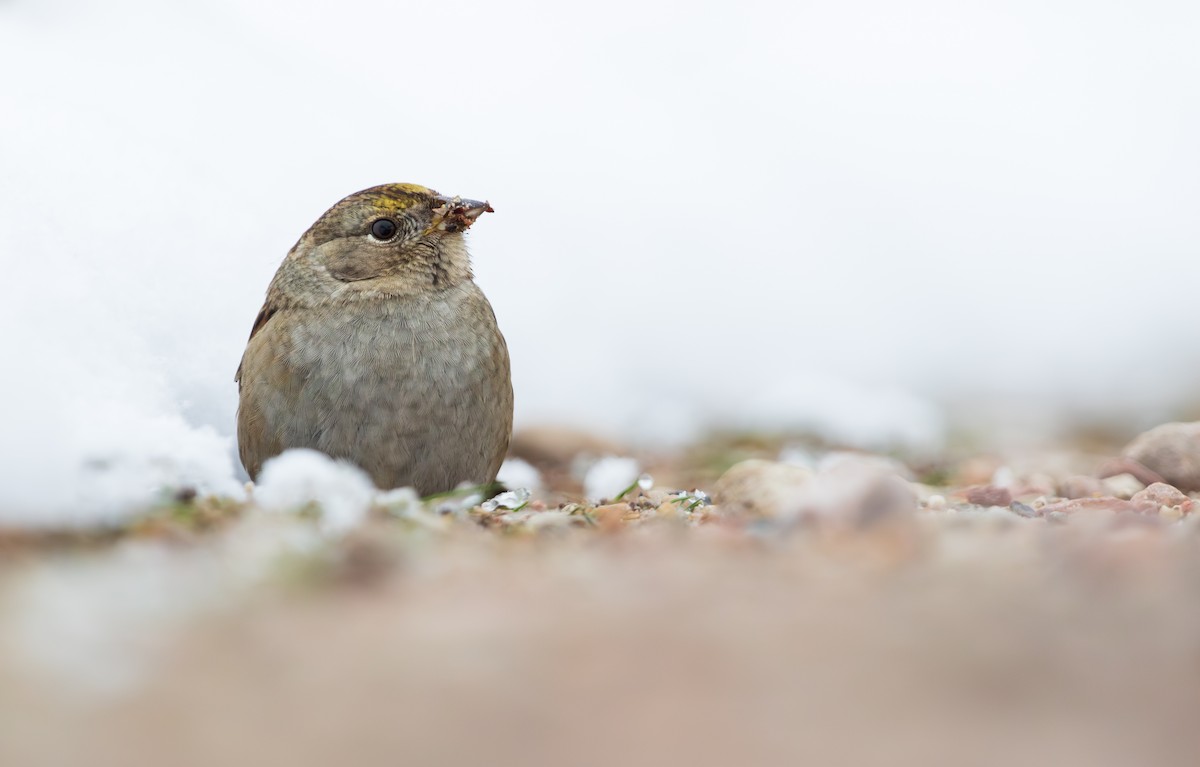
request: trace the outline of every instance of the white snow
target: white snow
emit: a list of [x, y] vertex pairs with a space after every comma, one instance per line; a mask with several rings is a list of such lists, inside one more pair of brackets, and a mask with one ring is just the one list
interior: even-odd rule
[[587, 470], [583, 482], [585, 495], [590, 501], [612, 500], [624, 490], [639, 480], [641, 471], [638, 460], [628, 457], [604, 456], [595, 461]]
[[507, 487], [527, 489], [532, 492], [536, 492], [542, 488], [542, 480], [540, 474], [536, 468], [524, 460], [515, 457], [506, 459], [500, 468], [497, 480]]
[[305, 449], [289, 450], [265, 463], [253, 494], [253, 500], [262, 508], [269, 511], [294, 512], [312, 510], [319, 511], [322, 531], [334, 535], [346, 532], [364, 520], [377, 494], [377, 490], [366, 473], [352, 464], [336, 461], [317, 451]]
[[[191, 487], [205, 493], [241, 496], [241, 483], [235, 479], [232, 436], [208, 423], [189, 421], [176, 391], [166, 382], [168, 362], [152, 350], [138, 324], [120, 313], [121, 296], [105, 297], [105, 290], [113, 280], [94, 264], [70, 261], [66, 265], [79, 272], [66, 280], [51, 302], [22, 286], [37, 285], [43, 268], [29, 260], [14, 264], [0, 283], [0, 354], [9, 366], [0, 378], [0, 525], [73, 525], [110, 522], [154, 504], [175, 488]], [[13, 252], [0, 243], [0, 259]]]
[[[342, 195], [384, 181], [412, 181], [492, 201], [496, 211], [470, 232], [478, 280], [491, 298], [513, 355], [518, 425], [561, 421], [642, 440], [683, 441], [711, 426], [804, 428], [861, 447], [938, 444], [948, 408], [1037, 431], [1077, 414], [1150, 423], [1193, 401], [1200, 361], [1200, 328], [1187, 287], [1200, 283], [1197, 154], [1200, 102], [1186, 97], [1200, 73], [1200, 6], [1151, 0], [1132, 9], [1066, 0], [1029, 4], [757, 3], [681, 13], [673, 2], [617, 0], [602, 7], [461, 1], [448, 24], [441, 6], [350, 0], [334, 10], [312, 0], [287, 5], [223, 0], [185, 4], [124, 0], [91, 5], [14, 0], [0, 6], [0, 90], [0, 145], [6, 147], [0, 195], [0, 523], [87, 522], [129, 513], [173, 485], [236, 493], [233, 372], [272, 271], [307, 226]], [[380, 30], [403, 30], [403, 61], [428, 61], [416, 99], [407, 80], [386, 76], [392, 42]]]
[[404, 516], [424, 509], [420, 497], [413, 487], [402, 487], [380, 492], [375, 499], [378, 504], [397, 516]]

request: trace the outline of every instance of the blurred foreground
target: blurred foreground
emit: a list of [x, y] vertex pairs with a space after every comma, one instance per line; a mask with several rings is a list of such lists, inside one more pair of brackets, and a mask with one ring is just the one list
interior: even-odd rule
[[[1196, 764], [1200, 737], [1192, 724], [1200, 701], [1200, 530], [1190, 497], [1110, 450], [1074, 446], [1025, 456], [966, 455], [919, 467], [888, 458], [747, 440], [714, 441], [675, 455], [641, 457], [641, 465], [585, 458], [607, 447], [574, 435], [543, 432], [516, 443], [543, 485], [528, 504], [522, 494], [483, 505], [478, 494], [423, 502], [398, 492], [370, 499], [361, 518], [348, 511], [354, 480], [311, 463], [284, 493], [265, 478], [250, 504], [182, 496], [119, 529], [99, 531], [9, 531], [0, 542], [0, 764], [177, 765], [478, 764], [1050, 764], [1061, 765]], [[644, 467], [654, 474], [614, 502], [621, 489], [586, 497]]]

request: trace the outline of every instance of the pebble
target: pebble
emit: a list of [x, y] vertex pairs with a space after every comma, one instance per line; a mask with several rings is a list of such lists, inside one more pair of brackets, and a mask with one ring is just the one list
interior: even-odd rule
[[1039, 512], [1036, 508], [1018, 501], [1014, 501], [1010, 506], [1010, 510], [1020, 516], [1026, 518], [1035, 518], [1039, 516]]
[[861, 455], [846, 455], [843, 459], [819, 473], [803, 499], [802, 513], [811, 517], [837, 521], [855, 527], [867, 527], [886, 520], [910, 519], [918, 506], [918, 496], [914, 485], [895, 472], [907, 470], [879, 460], [879, 456]]
[[801, 466], [760, 459], [750, 459], [734, 465], [719, 478], [713, 487], [713, 500], [729, 513], [769, 517], [785, 517], [797, 514], [806, 489], [813, 480], [814, 472]]
[[1130, 499], [1137, 493], [1145, 489], [1145, 485], [1130, 473], [1122, 473], [1104, 479], [1100, 481], [1104, 494], [1124, 499]]
[[638, 515], [629, 503], [622, 502], [593, 507], [589, 512], [602, 529], [611, 531], [619, 528], [622, 522], [636, 518]]
[[1159, 514], [1162, 519], [1173, 522], [1180, 520], [1187, 514], [1183, 506], [1175, 505], [1170, 506], [1164, 505], [1159, 508]]
[[969, 488], [966, 493], [966, 500], [970, 503], [982, 506], [1008, 507], [1012, 502], [1012, 494], [1008, 488], [994, 485], [984, 485]]
[[1138, 436], [1122, 452], [1123, 457], [1137, 462], [1159, 475], [1166, 482], [1185, 492], [1200, 490], [1200, 422], [1174, 422], [1161, 425]]
[[1150, 504], [1158, 507], [1160, 515], [1168, 518], [1177, 519], [1190, 512], [1194, 504], [1193, 500], [1173, 486], [1163, 483], [1154, 483], [1132, 496], [1131, 501], [1140, 504]]
[[892, 467], [873, 456], [846, 456], [816, 473], [801, 467], [757, 459], [741, 462], [730, 469], [714, 485], [714, 501], [730, 513], [787, 519], [801, 517], [836, 521], [854, 526], [871, 525], [883, 519], [910, 515], [918, 508], [917, 493], [911, 483], [893, 473]]
[[1085, 475], [1073, 475], [1062, 481], [1058, 488], [1058, 493], [1068, 499], [1074, 499], [1104, 496], [1104, 488], [1100, 480], [1094, 477]]
[[1160, 506], [1152, 501], [1143, 500], [1136, 502], [1111, 496], [1104, 497], [1064, 500], [1045, 505], [1041, 510], [1044, 515], [1057, 512], [1072, 516], [1084, 514], [1092, 515], [1103, 514], [1112, 515], [1124, 513], [1157, 513]]

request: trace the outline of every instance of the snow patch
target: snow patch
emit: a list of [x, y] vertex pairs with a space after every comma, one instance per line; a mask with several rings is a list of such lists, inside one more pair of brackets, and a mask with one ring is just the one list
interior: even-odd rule
[[378, 491], [366, 473], [352, 464], [335, 460], [320, 452], [308, 449], [289, 450], [265, 463], [253, 496], [256, 503], [267, 511], [292, 512], [314, 509], [319, 513], [323, 532], [333, 535], [341, 534], [357, 526], [365, 519]]
[[596, 461], [587, 469], [584, 479], [584, 491], [587, 498], [592, 501], [611, 500], [639, 479], [641, 474], [640, 466], [636, 459], [627, 457], [605, 456]]
[[519, 458], [508, 458], [503, 463], [498, 473], [497, 480], [508, 488], [523, 488], [535, 493], [542, 488], [542, 479], [539, 471], [529, 463]]

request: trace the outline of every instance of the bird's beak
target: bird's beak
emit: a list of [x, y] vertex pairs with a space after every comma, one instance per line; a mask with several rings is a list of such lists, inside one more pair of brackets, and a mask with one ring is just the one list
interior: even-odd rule
[[492, 208], [488, 202], [452, 197], [439, 196], [435, 198], [440, 204], [434, 211], [433, 228], [441, 231], [452, 232], [464, 231], [468, 228], [485, 212], [494, 212]]

